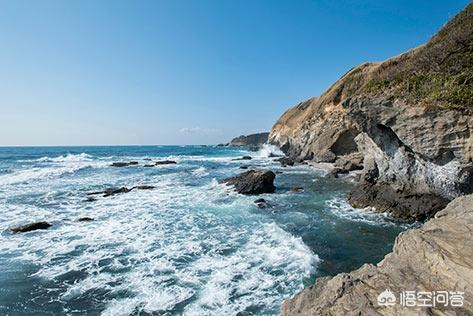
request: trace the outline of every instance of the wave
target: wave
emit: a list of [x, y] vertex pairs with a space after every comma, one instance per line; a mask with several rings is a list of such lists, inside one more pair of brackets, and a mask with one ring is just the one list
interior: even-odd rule
[[262, 158], [268, 158], [272, 156], [272, 155], [283, 156], [285, 155], [277, 146], [269, 144], [263, 144], [262, 148], [255, 153], [255, 157]]
[[75, 166], [52, 168], [34, 168], [16, 171], [10, 174], [0, 175], [0, 185], [7, 185], [28, 182], [32, 180], [35, 180], [60, 176], [66, 174], [71, 174], [76, 172], [82, 169], [90, 167], [90, 165], [83, 165], [81, 166]]
[[[340, 218], [348, 220], [357, 222], [361, 222], [372, 225], [391, 226], [400, 225], [396, 220], [391, 217], [386, 213], [381, 213], [375, 212], [374, 208], [370, 207], [365, 208], [361, 209], [352, 207], [345, 199], [339, 197], [335, 197], [325, 202], [330, 212]], [[412, 224], [402, 224], [401, 226], [409, 227]]]
[[51, 157], [47, 156], [36, 159], [30, 160], [23, 160], [20, 162], [74, 162], [91, 161], [93, 160], [93, 156], [85, 153], [81, 153], [79, 154], [71, 154], [63, 155], [56, 157]]

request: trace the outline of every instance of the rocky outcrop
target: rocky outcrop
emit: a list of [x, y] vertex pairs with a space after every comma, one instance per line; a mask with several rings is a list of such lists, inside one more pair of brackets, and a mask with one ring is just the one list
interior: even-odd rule
[[[354, 205], [379, 207], [381, 211], [390, 211], [397, 216], [417, 219], [430, 216], [448, 201], [460, 195], [473, 192], [473, 67], [471, 61], [473, 54], [473, 4], [470, 4], [425, 45], [380, 63], [366, 63], [352, 69], [320, 96], [306, 101], [288, 110], [274, 125], [269, 136], [269, 142], [278, 145], [289, 156], [321, 162], [338, 162], [337, 167], [344, 170], [359, 169], [359, 154], [364, 157], [364, 175], [374, 172], [367, 166], [375, 164], [377, 176], [369, 181], [363, 175], [360, 186], [350, 195], [350, 200]], [[394, 205], [388, 200], [380, 201], [384, 199], [396, 198], [400, 202]], [[380, 199], [381, 189], [389, 191]], [[423, 204], [427, 199], [433, 199], [435, 203]], [[362, 190], [368, 191], [364, 196]]]
[[237, 176], [225, 179], [222, 182], [228, 185], [233, 185], [238, 193], [248, 195], [253, 195], [265, 193], [272, 193], [275, 191], [274, 180], [276, 175], [271, 171], [266, 171], [250, 170]]
[[[420, 228], [407, 231], [398, 236], [392, 253], [388, 254], [377, 266], [366, 264], [359, 269], [349, 273], [344, 273], [331, 277], [320, 277], [314, 285], [307, 288], [293, 298], [284, 302], [281, 309], [281, 314], [294, 316], [301, 315], [473, 315], [473, 240], [472, 236], [473, 218], [473, 194], [456, 199]], [[400, 294], [404, 291], [426, 292], [439, 291], [463, 292], [463, 306], [458, 307], [451, 306], [451, 300], [448, 307], [438, 303], [436, 307], [405, 307], [400, 304]], [[380, 306], [377, 301], [378, 295], [386, 290], [392, 291], [396, 298], [396, 303], [392, 306]]]
[[115, 167], [125, 167], [134, 165], [138, 165], [138, 162], [136, 161], [132, 161], [128, 162], [115, 162], [110, 165], [110, 166]]
[[10, 228], [13, 233], [23, 233], [38, 230], [43, 230], [52, 227], [52, 224], [49, 223], [45, 221], [40, 221], [42, 222], [36, 222], [20, 226], [14, 228]]
[[160, 165], [164, 165], [177, 164], [177, 162], [172, 160], [159, 160], [161, 161], [156, 161], [155, 164], [156, 166]]
[[269, 140], [268, 139], [269, 133], [267, 132], [263, 132], [265, 133], [259, 133], [247, 135], [242, 135], [231, 140], [228, 144], [228, 146], [241, 146], [250, 147], [250, 149], [256, 149], [260, 147]]

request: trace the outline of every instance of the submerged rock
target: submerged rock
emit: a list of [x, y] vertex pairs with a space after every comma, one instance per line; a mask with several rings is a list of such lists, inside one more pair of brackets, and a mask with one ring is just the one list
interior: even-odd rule
[[221, 182], [235, 186], [236, 191], [241, 194], [252, 195], [266, 193], [272, 193], [275, 191], [274, 180], [276, 175], [271, 171], [263, 171], [251, 170], [241, 174], [237, 176], [225, 179]]
[[[420, 228], [409, 230], [399, 235], [392, 251], [378, 265], [366, 264], [352, 272], [339, 274], [333, 277], [319, 277], [314, 285], [308, 287], [291, 299], [285, 301], [281, 308], [281, 316], [325, 315], [473, 315], [473, 241], [471, 229], [473, 225], [473, 195], [457, 198]], [[463, 306], [444, 306], [440, 304], [435, 307], [403, 306], [399, 300], [402, 291], [426, 292], [443, 291], [462, 292]], [[387, 290], [391, 291], [395, 298], [395, 304], [391, 306], [381, 306], [378, 302], [378, 296]]]
[[79, 222], [85, 222], [94, 221], [94, 219], [90, 217], [81, 217], [76, 220]]
[[304, 188], [302, 187], [294, 187], [289, 190], [292, 192], [299, 193], [304, 191]]
[[143, 167], [147, 167], [147, 168], [151, 167], [155, 167], [155, 165], [153, 164], [146, 164], [144, 165], [143, 166]]
[[103, 194], [103, 197], [106, 197], [118, 194], [131, 192], [130, 191], [134, 188], [130, 189], [125, 187], [115, 188], [109, 188], [103, 191], [98, 191], [87, 193], [87, 195], [98, 195]]
[[248, 160], [250, 160], [253, 158], [250, 156], [243, 156], [239, 158], [232, 159], [232, 161]]
[[262, 208], [260, 209], [266, 208], [270, 206], [267, 200], [266, 200], [262, 198], [255, 200], [254, 202], [258, 208]]
[[144, 190], [148, 190], [155, 189], [155, 187], [150, 185], [140, 185], [132, 187], [132, 189]]
[[136, 161], [132, 161], [128, 162], [115, 162], [110, 165], [110, 166], [115, 167], [124, 167], [134, 165], [138, 165], [138, 162]]
[[163, 160], [155, 162], [155, 165], [164, 165], [173, 164], [177, 164], [177, 162], [172, 160]]
[[20, 226], [14, 228], [10, 228], [13, 233], [21, 233], [28, 232], [36, 230], [43, 230], [52, 227], [52, 224], [49, 223], [45, 221], [39, 221], [41, 222], [36, 222]]
[[248, 169], [248, 166], [244, 165], [242, 165], [238, 168], [243, 169]]

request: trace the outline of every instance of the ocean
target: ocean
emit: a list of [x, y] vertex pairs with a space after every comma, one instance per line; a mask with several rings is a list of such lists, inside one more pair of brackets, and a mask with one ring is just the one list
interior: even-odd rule
[[[353, 208], [346, 203], [345, 196], [354, 184], [351, 179], [325, 179], [325, 169], [303, 165], [283, 167], [268, 154], [277, 150], [268, 145], [256, 153], [234, 148], [204, 146], [112, 146], [108, 147], [8, 147], [0, 148], [0, 295], [0, 315], [277, 315], [282, 301], [294, 295], [319, 277], [356, 269], [364, 263], [377, 263], [391, 250], [396, 236], [410, 226], [393, 220], [386, 215]], [[270, 169], [276, 173], [276, 193], [257, 196], [240, 196], [218, 180], [243, 172], [241, 165], [257, 169]], [[89, 201], [87, 193], [114, 187], [132, 187], [138, 185], [155, 186], [150, 190], [137, 190]], [[10, 231], [11, 227], [44, 220], [54, 225], [48, 229], [15, 234]], [[175, 160], [176, 164], [147, 167], [143, 166], [164, 159]], [[110, 166], [113, 162], [138, 161], [137, 165], [118, 168]], [[253, 201], [261, 197], [269, 201], [270, 207], [259, 209]], [[242, 161], [232, 160], [248, 154], [254, 159]], [[80, 217], [92, 217], [93, 221], [79, 222]], [[304, 187], [303, 192], [292, 192], [292, 187]]]

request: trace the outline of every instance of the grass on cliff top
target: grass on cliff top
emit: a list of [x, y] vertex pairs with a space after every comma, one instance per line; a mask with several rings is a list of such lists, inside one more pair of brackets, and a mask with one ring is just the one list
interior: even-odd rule
[[431, 109], [439, 109], [443, 108], [463, 110], [473, 110], [473, 2], [448, 23], [426, 44], [381, 63], [365, 63], [350, 70], [321, 96], [320, 104], [337, 103], [348, 97], [359, 96], [382, 96], [383, 98], [402, 99], [411, 104], [423, 105]]
[[465, 109], [473, 109], [473, 3], [469, 5], [438, 32], [427, 44], [407, 53], [387, 61], [380, 65], [373, 74], [371, 79], [364, 83], [361, 90], [371, 95], [386, 94], [393, 97], [406, 99], [411, 102], [423, 104], [434, 107]]

